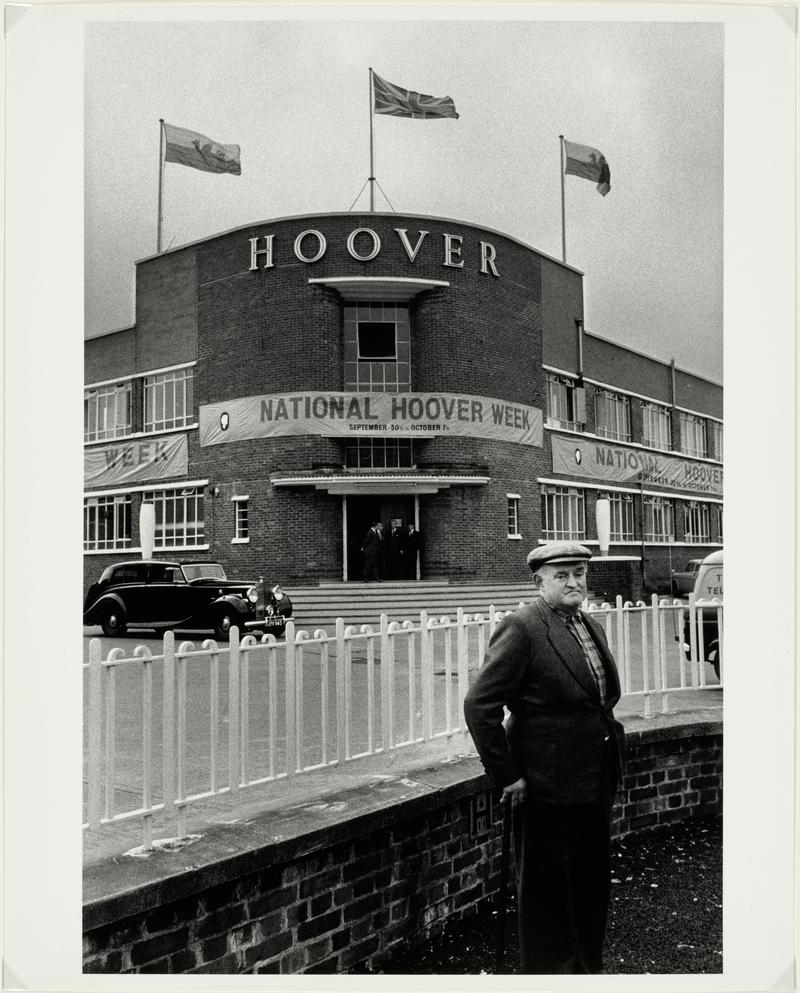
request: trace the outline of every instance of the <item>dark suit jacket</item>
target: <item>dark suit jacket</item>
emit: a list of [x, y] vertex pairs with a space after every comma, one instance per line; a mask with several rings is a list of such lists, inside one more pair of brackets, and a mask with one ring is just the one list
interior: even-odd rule
[[[602, 706], [597, 685], [578, 642], [546, 601], [538, 595], [533, 602], [502, 619], [490, 642], [483, 665], [465, 699], [465, 718], [485, 768], [495, 785], [503, 787], [524, 776], [532, 801], [569, 803], [592, 802], [603, 796], [612, 798], [622, 778], [624, 761], [624, 730], [612, 713], [620, 695], [619, 677], [602, 628], [586, 612], [582, 615], [597, 645], [605, 667], [608, 701]], [[502, 724], [504, 704], [512, 712], [504, 731]]]
[[381, 549], [383, 541], [380, 535], [371, 528], [366, 535], [362, 546], [362, 550], [367, 558], [376, 559]]

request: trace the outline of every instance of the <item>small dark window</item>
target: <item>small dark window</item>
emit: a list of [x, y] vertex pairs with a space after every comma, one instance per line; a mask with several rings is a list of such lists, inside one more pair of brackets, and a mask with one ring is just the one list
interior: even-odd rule
[[396, 343], [396, 327], [394, 322], [365, 321], [358, 321], [358, 339], [359, 359], [366, 360], [393, 360], [397, 358]]
[[110, 582], [117, 584], [135, 583], [144, 581], [144, 568], [135, 565], [133, 566], [127, 566], [115, 570], [110, 578]]

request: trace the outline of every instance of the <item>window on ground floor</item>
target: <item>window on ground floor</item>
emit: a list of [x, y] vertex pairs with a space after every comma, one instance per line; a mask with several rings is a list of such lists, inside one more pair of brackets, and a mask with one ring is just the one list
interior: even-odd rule
[[155, 504], [155, 526], [154, 549], [175, 549], [205, 544], [204, 523], [204, 496], [202, 488], [188, 487], [183, 489], [150, 491], [143, 494], [143, 500]]
[[581, 540], [586, 538], [585, 515], [585, 500], [583, 491], [573, 487], [544, 486], [542, 492], [543, 537], [548, 540], [569, 539]]
[[633, 499], [630, 494], [611, 492], [609, 496], [610, 504], [610, 541], [634, 541], [634, 524]]
[[249, 498], [246, 496], [237, 496], [232, 499], [234, 511], [234, 542], [244, 543], [249, 541]]
[[673, 503], [670, 499], [661, 497], [645, 497], [644, 507], [645, 515], [645, 541], [654, 542], [665, 542], [674, 541], [675, 536], [674, 523], [674, 508]]
[[132, 547], [131, 532], [131, 495], [115, 495], [100, 497], [85, 497], [84, 502], [84, 534], [83, 543], [85, 551], [122, 550]]
[[684, 505], [684, 538], [687, 543], [708, 543], [710, 539], [709, 518], [709, 508], [707, 504], [694, 501], [690, 501]]
[[508, 515], [507, 520], [508, 538], [517, 538], [521, 537], [519, 526], [519, 512], [520, 496], [517, 494], [507, 494], [508, 506], [507, 505]]

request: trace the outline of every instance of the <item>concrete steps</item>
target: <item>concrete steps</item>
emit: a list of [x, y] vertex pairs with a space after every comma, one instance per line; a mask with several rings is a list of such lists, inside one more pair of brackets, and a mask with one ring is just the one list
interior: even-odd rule
[[460, 606], [467, 613], [487, 613], [490, 605], [506, 610], [517, 608], [521, 602], [529, 602], [533, 594], [533, 583], [509, 584], [451, 584], [446, 582], [424, 581], [390, 582], [375, 582], [327, 583], [318, 585], [286, 588], [294, 607], [293, 619], [297, 627], [308, 630], [333, 625], [338, 617], [343, 617], [347, 625], [378, 624], [381, 613], [386, 613], [390, 620], [418, 619], [421, 610], [427, 610], [430, 616], [454, 615]]

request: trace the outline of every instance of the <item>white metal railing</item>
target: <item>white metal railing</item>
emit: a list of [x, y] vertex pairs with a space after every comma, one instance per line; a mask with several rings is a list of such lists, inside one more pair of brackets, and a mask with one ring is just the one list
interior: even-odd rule
[[[235, 627], [226, 647], [212, 640], [176, 643], [171, 631], [163, 637], [163, 654], [155, 655], [142, 644], [130, 654], [116, 647], [103, 660], [100, 639], [90, 640], [85, 693], [86, 828], [94, 829], [139, 817], [144, 848], [151, 847], [156, 814], [180, 837], [186, 835], [188, 806], [204, 799], [235, 793], [241, 789], [317, 771], [435, 741], [442, 743], [448, 757], [475, 752], [462, 715], [470, 674], [480, 666], [491, 634], [504, 613], [490, 606], [488, 614], [467, 615], [459, 608], [455, 617], [431, 617], [423, 610], [418, 620], [390, 621], [382, 614], [379, 625], [346, 626], [340, 617], [333, 632], [296, 630], [291, 620], [281, 642], [270, 635], [240, 637]], [[653, 597], [650, 602], [591, 605], [588, 610], [603, 626], [619, 667], [623, 697], [641, 700], [643, 716], [651, 716], [656, 705], [667, 713], [672, 693], [720, 686], [706, 667], [707, 642], [718, 642], [717, 665], [722, 655], [722, 602], [668, 601]]]

